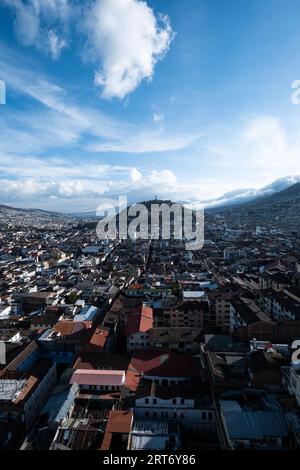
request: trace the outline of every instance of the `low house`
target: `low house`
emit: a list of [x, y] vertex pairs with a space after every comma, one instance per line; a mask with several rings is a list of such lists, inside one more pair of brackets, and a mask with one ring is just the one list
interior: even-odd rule
[[149, 342], [152, 349], [162, 349], [171, 351], [186, 352], [191, 352], [196, 354], [199, 350], [200, 346], [200, 340], [202, 329], [198, 328], [181, 327], [177, 327], [171, 328], [161, 327], [163, 328], [154, 328], [150, 330]]
[[78, 384], [80, 391], [86, 391], [90, 392], [99, 391], [120, 391], [124, 387], [125, 381], [125, 371], [115, 370], [99, 370], [77, 369], [73, 374], [70, 381], [71, 384]]
[[144, 305], [134, 309], [127, 315], [125, 327], [125, 335], [127, 339], [127, 351], [130, 352], [134, 350], [141, 349], [145, 349], [149, 348], [150, 344], [149, 338], [150, 336], [150, 331], [153, 326], [153, 312], [152, 308], [148, 307]]
[[289, 427], [283, 411], [279, 410], [252, 409], [248, 406], [244, 408], [238, 401], [228, 400], [220, 400], [220, 415], [228, 442], [229, 449], [237, 450], [238, 449], [280, 449], [283, 447], [289, 447]]
[[215, 428], [214, 417], [214, 413], [212, 403], [202, 384], [200, 379], [191, 379], [179, 382], [171, 387], [167, 385], [161, 385], [154, 380], [142, 379], [140, 382], [136, 392], [134, 414], [139, 419], [165, 420], [168, 422], [176, 422], [186, 431], [191, 431], [198, 434], [205, 433], [213, 433]]
[[41, 360], [36, 362], [32, 368], [25, 372], [21, 372], [6, 370], [1, 371], [0, 376], [0, 397], [1, 417], [0, 432], [3, 423], [7, 423], [10, 431], [3, 437], [0, 446], [11, 448], [14, 444], [14, 439], [22, 437], [24, 433], [29, 431], [39, 414], [56, 382], [56, 365], [49, 361], [45, 360]]

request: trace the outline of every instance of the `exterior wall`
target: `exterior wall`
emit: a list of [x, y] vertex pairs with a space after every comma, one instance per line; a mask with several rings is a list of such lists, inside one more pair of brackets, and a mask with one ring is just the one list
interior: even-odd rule
[[175, 342], [163, 343], [159, 343], [159, 341], [150, 341], [150, 345], [151, 349], [160, 349], [173, 351], [180, 352], [186, 352], [195, 354], [199, 352], [200, 346], [198, 342], [185, 341], [185, 342], [179, 340]]
[[44, 351], [43, 355], [42, 356], [52, 360], [54, 362], [60, 364], [70, 364], [73, 362], [75, 355], [73, 352], [65, 351], [60, 351], [56, 350], [58, 351]]
[[220, 299], [216, 299], [213, 306], [216, 316], [216, 327], [221, 328], [223, 332], [229, 332], [230, 330], [230, 303], [228, 300]]
[[295, 316], [292, 312], [288, 310], [282, 305], [271, 295], [263, 295], [260, 300], [260, 304], [264, 311], [268, 313], [272, 318], [274, 321], [291, 320], [295, 320]]
[[241, 319], [238, 313], [232, 305], [230, 303], [230, 333], [233, 333], [241, 327], [243, 326], [247, 326], [245, 322]]
[[85, 384], [83, 385], [79, 385], [80, 390], [85, 391], [93, 392], [94, 391], [120, 391], [122, 387], [123, 386], [115, 385], [91, 385]]
[[146, 379], [153, 381], [155, 384], [160, 385], [171, 386], [182, 383], [186, 382], [186, 383], [190, 382], [190, 377], [179, 377], [181, 378], [175, 377], [169, 377], [151, 376], [146, 373], [142, 376]]
[[154, 408], [159, 407], [165, 408], [169, 408], [172, 410], [176, 410], [178, 406], [181, 410], [189, 408], [194, 408], [195, 399], [186, 399], [179, 397], [167, 399], [162, 399], [151, 395], [151, 396], [140, 398], [135, 400], [136, 407], [144, 407], [149, 408], [149, 405]]
[[34, 364], [37, 359], [38, 355], [38, 349], [37, 349], [33, 351], [32, 351], [17, 368], [16, 370], [19, 371], [25, 371], [30, 369]]
[[298, 406], [300, 406], [300, 373], [299, 369], [295, 369], [294, 367], [290, 367], [290, 380], [288, 384], [287, 383], [289, 393], [294, 396], [297, 401]]
[[138, 349], [147, 349], [150, 347], [149, 336], [149, 332], [144, 333], [140, 332], [134, 334], [127, 337], [127, 351], [129, 352]]
[[51, 392], [56, 383], [56, 364], [53, 364], [49, 371], [39, 383], [37, 387], [29, 397], [24, 405], [25, 427], [28, 431], [38, 416]]
[[261, 441], [254, 440], [254, 441], [247, 439], [231, 439], [230, 441], [233, 449], [249, 449], [253, 448], [254, 445], [256, 449], [258, 447], [261, 449], [266, 449], [270, 446], [268, 445], [280, 447], [282, 446], [282, 439], [280, 438], [269, 438], [265, 436], [264, 437]]
[[167, 310], [163, 312], [163, 327], [203, 327], [204, 323], [204, 313], [202, 309], [198, 310], [190, 310], [192, 311], [187, 310], [183, 311], [184, 310], [173, 310]]
[[[175, 421], [181, 424], [186, 429], [196, 432], [205, 432], [210, 433], [214, 432], [215, 426], [213, 410], [205, 409], [200, 409], [194, 408], [194, 400], [188, 400], [179, 397], [177, 398], [165, 400], [151, 396], [142, 398], [135, 400], [134, 416], [138, 418], [149, 419], [153, 419]], [[149, 403], [145, 403], [148, 399]], [[172, 402], [176, 399], [176, 403]]]
[[240, 327], [236, 333], [236, 335], [242, 340], [250, 340], [254, 338], [260, 341], [270, 341], [274, 340], [274, 333], [275, 323], [259, 322], [256, 323], [251, 325]]

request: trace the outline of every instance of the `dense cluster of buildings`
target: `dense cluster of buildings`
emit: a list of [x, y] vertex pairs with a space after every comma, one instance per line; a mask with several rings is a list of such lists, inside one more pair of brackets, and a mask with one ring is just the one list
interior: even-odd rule
[[90, 224], [68, 224], [57, 227], [7, 227], [0, 234], [0, 447], [9, 449], [186, 450], [209, 449], [291, 449], [300, 446], [300, 368], [292, 359], [292, 343], [300, 337], [300, 238], [297, 232], [228, 222], [223, 216], [211, 214], [207, 217], [205, 244], [201, 251], [187, 251], [182, 240], [120, 240], [99, 242]]

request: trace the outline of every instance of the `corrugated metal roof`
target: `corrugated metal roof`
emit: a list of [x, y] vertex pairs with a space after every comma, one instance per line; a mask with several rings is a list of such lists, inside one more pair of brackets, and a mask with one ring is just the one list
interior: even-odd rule
[[254, 411], [244, 411], [237, 402], [227, 401], [220, 401], [221, 406], [230, 438], [233, 439], [263, 439], [266, 437], [282, 437], [288, 435], [288, 426], [283, 411], [266, 411], [262, 410]]

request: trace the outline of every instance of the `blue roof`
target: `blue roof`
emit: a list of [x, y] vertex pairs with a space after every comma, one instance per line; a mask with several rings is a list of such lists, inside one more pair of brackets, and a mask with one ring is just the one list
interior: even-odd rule
[[97, 315], [98, 309], [97, 307], [90, 305], [89, 305], [82, 308], [80, 313], [79, 314], [74, 316], [74, 321], [86, 321], [93, 320], [96, 315]]
[[265, 411], [261, 410], [255, 411], [249, 411], [243, 410], [237, 402], [231, 401], [220, 401], [220, 403], [225, 420], [229, 436], [232, 439], [262, 439], [265, 437], [282, 437], [287, 436], [289, 431], [285, 416], [282, 411]]

